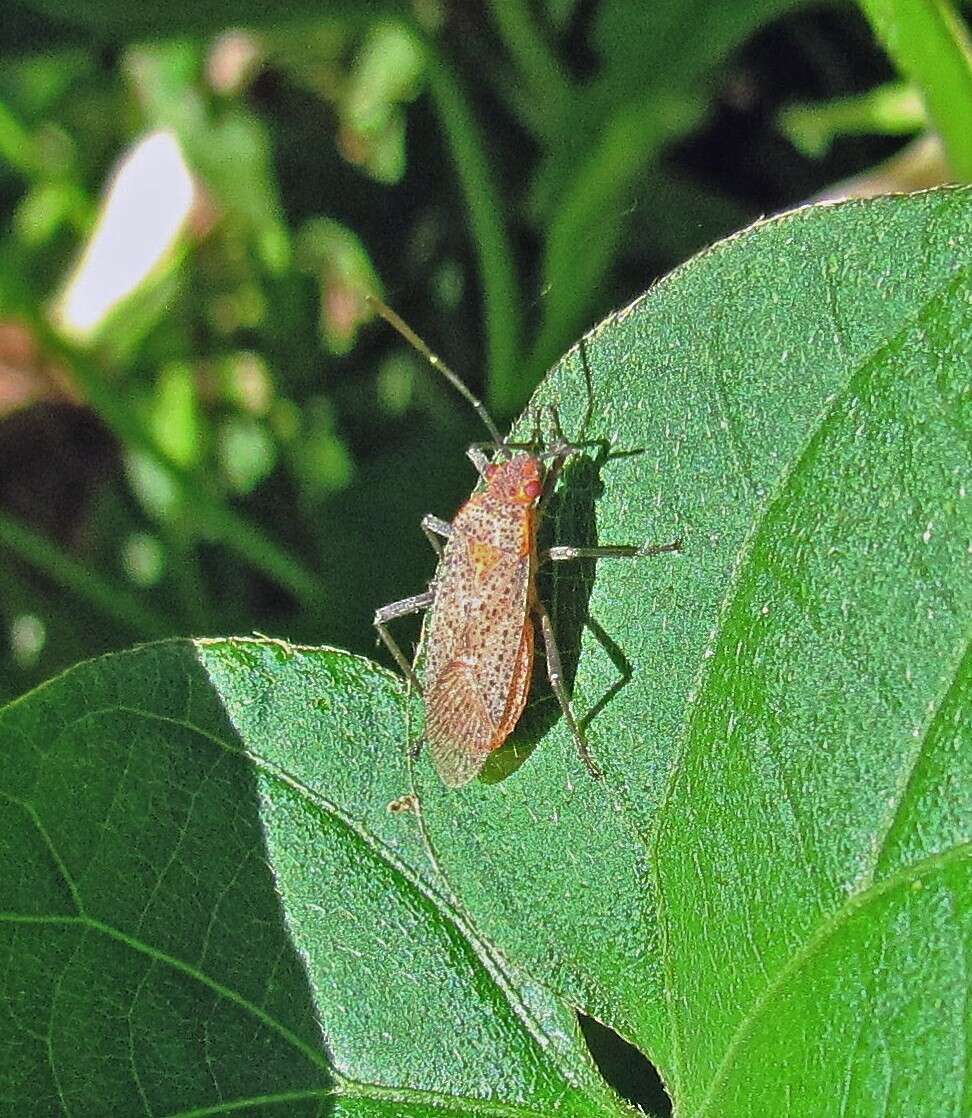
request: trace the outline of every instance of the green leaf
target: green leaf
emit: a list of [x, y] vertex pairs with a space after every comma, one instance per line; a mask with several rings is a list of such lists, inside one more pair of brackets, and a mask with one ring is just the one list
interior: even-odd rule
[[712, 78], [747, 38], [794, 6], [794, 0], [732, 0], [688, 6], [681, 0], [657, 0], [649, 5], [620, 0], [605, 0], [597, 6], [591, 29], [591, 45], [602, 63], [593, 76], [566, 96], [551, 98], [549, 136], [531, 183], [526, 209], [544, 235], [540, 271], [544, 289], [551, 297], [543, 301], [543, 321], [524, 363], [524, 380], [532, 386], [579, 329], [591, 322], [591, 308], [625, 237], [635, 235], [629, 215], [640, 199], [650, 199], [665, 146], [696, 128], [708, 110]]
[[803, 209], [757, 226], [710, 249], [602, 324], [565, 357], [539, 393], [588, 451], [568, 464], [547, 525], [558, 540], [584, 544], [684, 538], [684, 553], [637, 563], [559, 564], [541, 588], [553, 608], [568, 676], [604, 779], [588, 777], [544, 687], [484, 779], [451, 793], [406, 752], [419, 720], [395, 677], [350, 655], [256, 640], [163, 644], [85, 664], [0, 712], [0, 906], [8, 1019], [0, 1033], [0, 1095], [21, 1113], [80, 1112], [193, 1112], [220, 1105], [299, 1113], [622, 1113], [590, 1065], [570, 1008], [582, 1008], [636, 1043], [658, 1064], [681, 1116], [781, 1113], [879, 1115], [960, 1113], [968, 1096], [967, 952], [972, 931], [972, 542], [969, 360], [972, 355], [972, 190], [940, 192]]
[[384, 674], [367, 711], [354, 696], [373, 689], [377, 672], [363, 661], [327, 651], [300, 653], [278, 643], [168, 643], [82, 665], [5, 710], [0, 721], [5, 762], [0, 807], [0, 906], [8, 1016], [0, 1037], [0, 1092], [21, 1114], [183, 1112], [261, 1106], [267, 1112], [320, 1114], [333, 1102], [345, 1114], [546, 1114], [618, 1113], [585, 1058], [576, 1024], [548, 993], [521, 977], [514, 981], [504, 961], [468, 927], [449, 899], [430, 889], [409, 866], [425, 853], [412, 817], [389, 814], [386, 805], [408, 787], [404, 753], [391, 749], [376, 770], [373, 745], [401, 725], [402, 699]]
[[944, 142], [955, 176], [964, 182], [972, 178], [972, 39], [968, 26], [950, 0], [860, 0], [860, 5], [900, 73], [920, 89], [932, 122]]

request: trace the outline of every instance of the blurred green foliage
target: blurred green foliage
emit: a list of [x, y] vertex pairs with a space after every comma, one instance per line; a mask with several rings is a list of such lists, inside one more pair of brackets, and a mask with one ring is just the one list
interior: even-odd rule
[[[486, 398], [502, 422], [514, 416], [551, 362], [585, 329], [695, 250], [763, 213], [796, 204], [835, 179], [865, 170], [925, 124], [924, 106], [962, 118], [962, 25], [929, 31], [951, 45], [943, 95], [920, 48], [915, 65], [891, 52], [912, 87], [887, 86], [895, 76], [862, 14], [849, 5], [825, 11], [786, 0], [707, 0], [636, 5], [626, 0], [338, 5], [125, 5], [17, 0], [5, 6], [0, 96], [0, 700], [14, 696], [72, 661], [159, 635], [263, 632], [370, 652], [372, 609], [423, 587], [434, 561], [416, 526], [423, 511], [449, 515], [473, 480], [461, 447], [483, 435], [464, 407], [385, 326], [372, 326], [361, 293], [378, 289]], [[113, 168], [138, 139], [161, 128], [176, 136], [199, 191], [178, 243], [90, 339], [68, 341], [53, 329], [50, 312], [90, 234]], [[870, 5], [869, 15], [886, 39], [895, 4]]]

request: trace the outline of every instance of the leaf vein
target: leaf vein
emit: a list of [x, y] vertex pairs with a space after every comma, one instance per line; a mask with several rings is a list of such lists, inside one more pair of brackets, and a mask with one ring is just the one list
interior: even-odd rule
[[[752, 526], [739, 547], [716, 618], [714, 634], [721, 633], [750, 570], [755, 551], [774, 510], [788, 495], [824, 434], [840, 415], [842, 401], [866, 378], [875, 362], [882, 356], [902, 347], [909, 332], [926, 320], [944, 295], [961, 287], [972, 275], [972, 265], [958, 268], [938, 285], [912, 316], [905, 320], [895, 332], [875, 346], [846, 371], [843, 388], [830, 396], [816, 423], [811, 424], [788, 469], [782, 472], [773, 488], [756, 509]], [[702, 698], [715, 670], [718, 653], [718, 640], [710, 655], [701, 659], [691, 699], [686, 708], [684, 726], [677, 755], [669, 771], [664, 791], [660, 799], [655, 830], [649, 845], [649, 861], [655, 881], [663, 959], [662, 967], [666, 1007], [671, 1028], [673, 1065], [677, 1075], [681, 1032], [675, 1008], [675, 988], [666, 950], [668, 922], [662, 918], [666, 901], [664, 884], [658, 871], [658, 851], [676, 789], [682, 777], [693, 734], [693, 728], [704, 706]]]
[[[551, 1053], [550, 1039], [530, 1009], [517, 995], [514, 981], [499, 953], [491, 949], [476, 932], [471, 924], [440, 893], [424, 882], [383, 843], [359, 825], [335, 804], [269, 760], [249, 750], [236, 747], [199, 726], [151, 711], [119, 705], [116, 709], [135, 715], [168, 723], [196, 732], [227, 752], [243, 758], [285, 783], [314, 806], [342, 825], [364, 844], [366, 848], [413, 889], [424, 902], [451, 924], [499, 990], [526, 1031], [542, 1050]], [[557, 1057], [556, 1062], [564, 1078], [573, 1086], [578, 1086], [575, 1072]], [[554, 1044], [552, 1052], [559, 1051]]]
[[788, 959], [770, 982], [753, 1001], [740, 1021], [728, 1043], [724, 1054], [696, 1111], [697, 1118], [702, 1118], [724, 1078], [728, 1076], [734, 1056], [777, 991], [785, 986], [791, 975], [807, 963], [857, 912], [898, 889], [911, 889], [914, 882], [933, 874], [953, 863], [972, 858], [972, 842], [965, 842], [903, 867], [883, 880], [853, 895], [823, 923], [812, 934]]
[[21, 800], [0, 789], [0, 796], [21, 809], [31, 820], [47, 848], [70, 894], [79, 915], [84, 915], [84, 907], [81, 901], [80, 894], [72, 875], [61, 857], [33, 804]]
[[918, 732], [917, 745], [910, 764], [899, 785], [899, 790], [888, 813], [887, 820], [879, 830], [880, 837], [875, 845], [875, 858], [869, 877], [864, 880], [873, 881], [877, 875], [902, 811], [915, 782], [923, 769], [923, 761], [927, 759], [926, 747], [946, 709], [954, 693], [965, 680], [972, 667], [972, 640], [967, 640], [947, 672], [948, 682], [941, 689], [934, 707], [929, 713], [924, 725]]
[[288, 1042], [312, 1064], [337, 1080], [340, 1076], [317, 1051], [285, 1025], [259, 1006], [195, 966], [90, 915], [66, 917], [58, 916], [37, 916], [19, 913], [0, 913], [0, 922], [62, 926], [78, 925], [107, 937], [154, 961], [165, 965], [193, 979], [250, 1014]]

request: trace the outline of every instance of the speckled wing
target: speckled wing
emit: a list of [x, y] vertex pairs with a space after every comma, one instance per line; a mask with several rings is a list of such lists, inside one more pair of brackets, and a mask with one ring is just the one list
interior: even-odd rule
[[496, 510], [469, 502], [459, 514], [436, 576], [435, 595], [425, 642], [426, 664], [424, 691], [426, 711], [425, 736], [440, 775], [452, 787], [475, 777], [488, 755], [509, 735], [525, 703], [532, 671], [533, 630], [528, 614], [532, 573], [530, 539], [533, 521], [529, 510]]
[[529, 692], [533, 663], [533, 625], [529, 621], [522, 631], [520, 644], [513, 657], [514, 668], [505, 711], [499, 723], [494, 722], [483, 696], [473, 667], [459, 660], [453, 661], [438, 676], [433, 687], [426, 691], [426, 737], [435, 768], [446, 785], [454, 788], [465, 784], [479, 774], [490, 753], [504, 742], [521, 714]]
[[490, 717], [473, 672], [469, 666], [457, 660], [448, 665], [425, 692], [426, 714], [426, 735], [433, 764], [447, 787], [458, 787], [473, 779], [482, 768], [491, 750], [496, 728]]

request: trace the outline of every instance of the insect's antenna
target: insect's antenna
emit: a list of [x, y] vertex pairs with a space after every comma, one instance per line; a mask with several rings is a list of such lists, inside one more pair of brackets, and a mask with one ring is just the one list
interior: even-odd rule
[[503, 447], [504, 440], [482, 401], [475, 397], [465, 384], [430, 348], [405, 322], [397, 313], [372, 294], [366, 294], [365, 299], [374, 310], [381, 316], [438, 371], [442, 374], [465, 399], [470, 403], [484, 423], [497, 446]]

